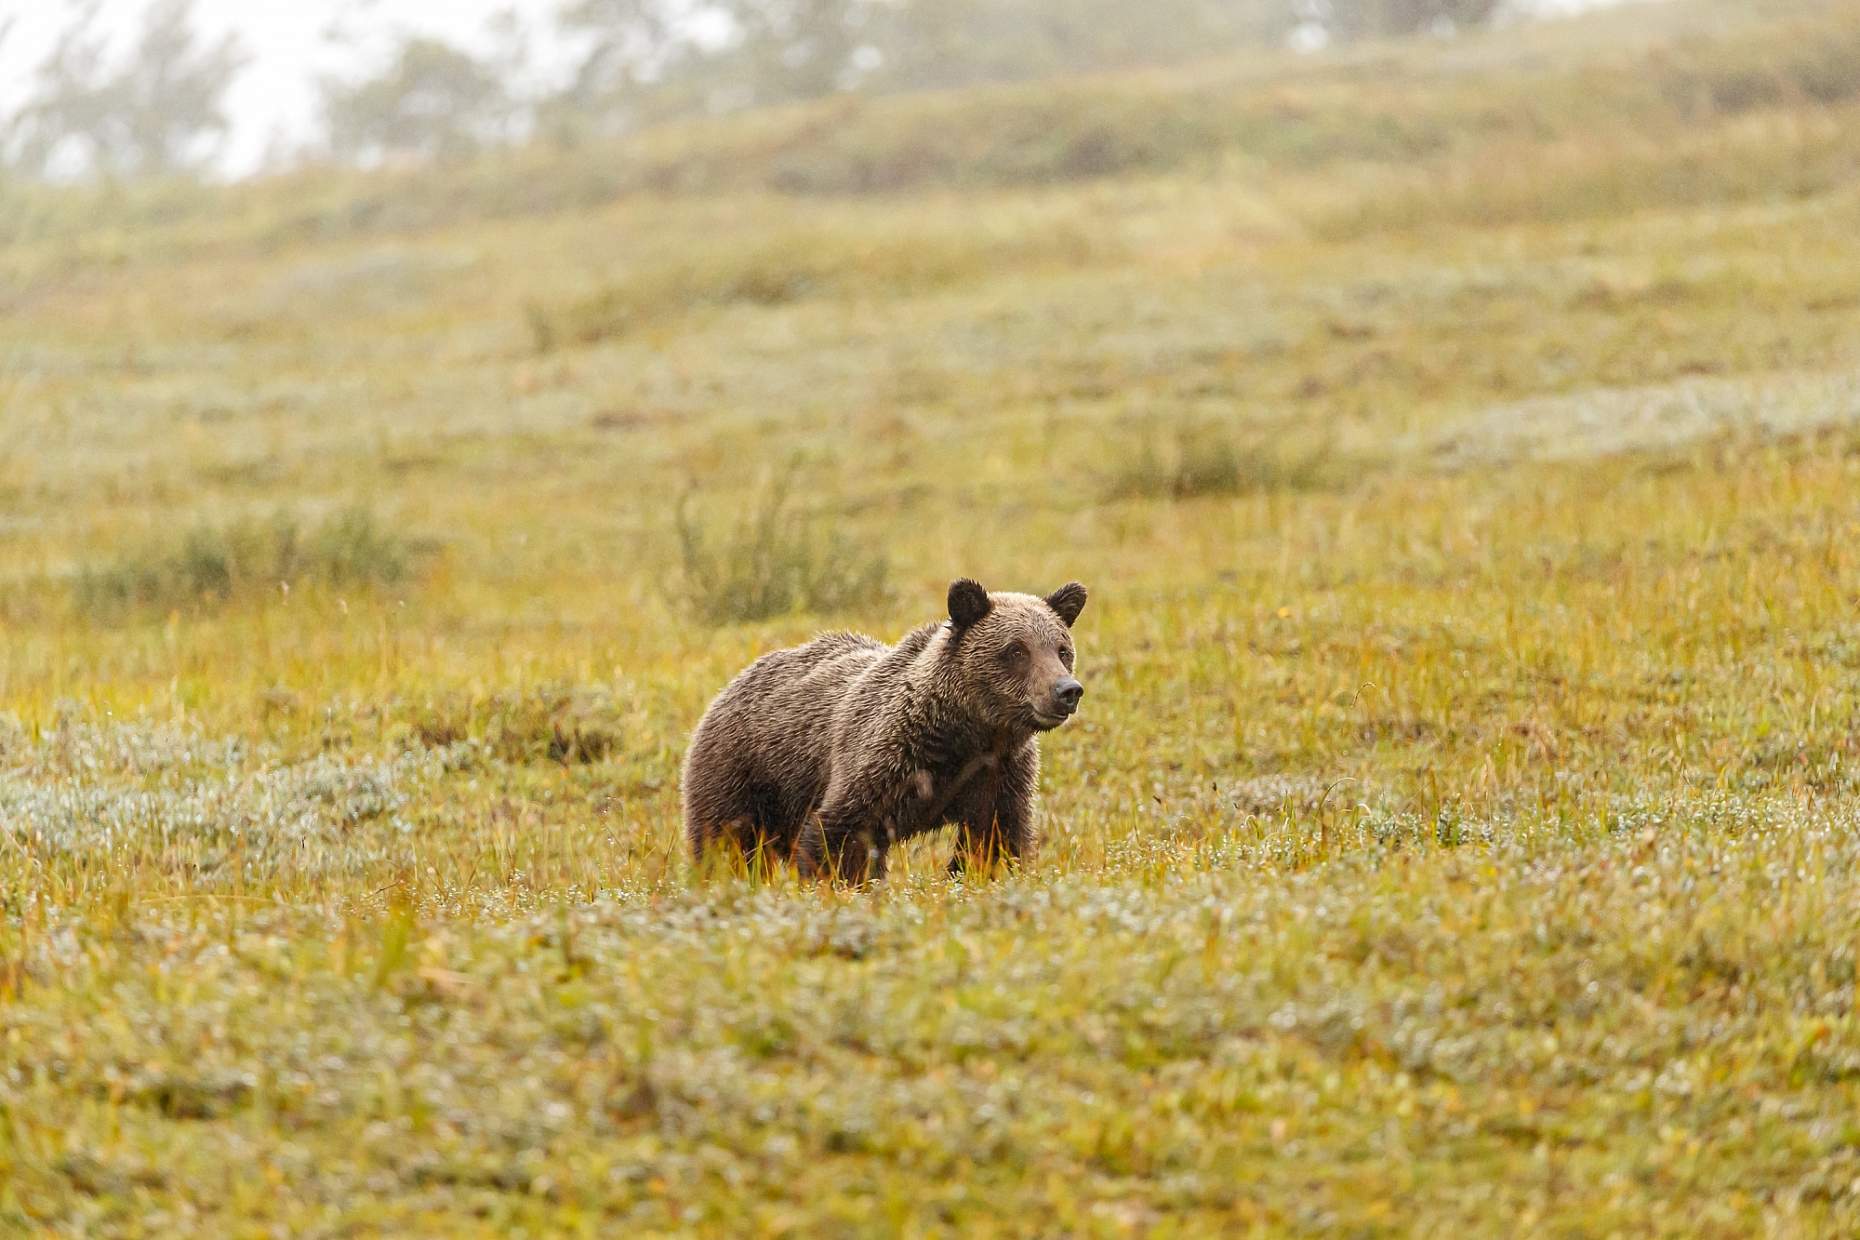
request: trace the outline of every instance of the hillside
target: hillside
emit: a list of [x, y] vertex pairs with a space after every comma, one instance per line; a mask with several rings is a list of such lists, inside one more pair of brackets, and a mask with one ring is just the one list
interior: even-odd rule
[[[0, 188], [0, 1230], [68, 1234], [262, 1233], [930, 1234], [1413, 1233], [1846, 1234], [1859, 1225], [1860, 559], [1860, 7], [1674, 2], [1465, 39], [783, 110], [649, 132], [631, 143], [370, 173], [317, 170], [230, 187]], [[914, 845], [875, 892], [693, 870], [678, 835], [678, 762], [703, 704], [752, 656], [832, 626], [895, 636], [938, 613], [951, 576], [1008, 588], [1092, 587], [1078, 633], [1086, 709], [1043, 748], [1044, 849], [1022, 873], [950, 881], [942, 837]]]

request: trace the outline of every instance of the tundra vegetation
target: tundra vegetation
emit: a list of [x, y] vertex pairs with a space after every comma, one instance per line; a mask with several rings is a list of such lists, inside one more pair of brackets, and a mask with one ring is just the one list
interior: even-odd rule
[[[748, 112], [574, 149], [520, 148], [418, 170], [314, 171], [214, 189], [155, 182], [0, 192], [0, 1232], [65, 1234], [1413, 1234], [1828, 1235], [1860, 1230], [1860, 13], [1850, 4], [1697, 1], [1462, 37]], [[1043, 745], [1043, 849], [1020, 873], [952, 880], [935, 836], [898, 851], [882, 888], [855, 892], [772, 873], [694, 872], [680, 840], [676, 778], [687, 734], [711, 695], [756, 654], [843, 625], [891, 638], [936, 615], [955, 574], [1022, 588], [1079, 578], [1094, 588], [1079, 634], [1085, 709]]]

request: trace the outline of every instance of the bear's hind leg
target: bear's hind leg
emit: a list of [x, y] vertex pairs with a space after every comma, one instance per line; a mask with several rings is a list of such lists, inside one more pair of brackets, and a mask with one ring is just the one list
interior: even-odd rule
[[715, 800], [703, 807], [702, 816], [690, 816], [687, 828], [694, 854], [719, 853], [747, 863], [750, 871], [770, 870], [791, 857], [797, 832], [792, 815], [784, 813], [779, 797], [767, 789], [744, 784], [736, 795]]
[[709, 853], [747, 854], [753, 851], [764, 828], [762, 822], [764, 807], [750, 772], [725, 754], [703, 748], [693, 753], [684, 777], [684, 814], [687, 841], [694, 856], [701, 857]]
[[884, 878], [892, 832], [886, 825], [874, 823], [870, 815], [849, 810], [844, 803], [829, 803], [807, 818], [802, 828], [795, 852], [795, 861], [803, 876], [811, 878], [830, 877], [855, 886]]

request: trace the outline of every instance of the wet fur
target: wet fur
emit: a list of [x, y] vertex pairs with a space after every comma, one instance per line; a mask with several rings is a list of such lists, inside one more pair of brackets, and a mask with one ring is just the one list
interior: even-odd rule
[[949, 620], [923, 625], [891, 647], [863, 635], [836, 632], [756, 660], [713, 701], [694, 734], [684, 771], [685, 829], [694, 853], [724, 847], [772, 859], [792, 859], [806, 873], [860, 881], [882, 875], [890, 845], [952, 822], [959, 830], [951, 870], [1025, 856], [1032, 849], [1039, 733], [1059, 725], [1035, 705], [1057, 678], [1071, 675], [1069, 626], [1085, 603], [1085, 590], [1074, 583], [1048, 596], [986, 592], [964, 580], [951, 587]]

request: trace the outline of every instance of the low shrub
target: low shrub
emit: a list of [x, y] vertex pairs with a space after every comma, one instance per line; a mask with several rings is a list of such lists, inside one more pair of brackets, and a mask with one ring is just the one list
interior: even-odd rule
[[1157, 498], [1180, 500], [1202, 497], [1319, 490], [1342, 482], [1344, 464], [1330, 440], [1308, 441], [1282, 435], [1243, 432], [1208, 423], [1189, 423], [1177, 426], [1166, 436], [1152, 429], [1139, 437], [1132, 449], [1119, 455], [1119, 463], [1105, 478], [1106, 499]]
[[417, 715], [412, 732], [422, 746], [441, 749], [464, 742], [476, 742], [499, 761], [516, 764], [548, 762], [569, 766], [599, 763], [621, 752], [624, 735], [620, 705], [606, 689], [547, 682], [527, 689], [474, 698], [453, 697], [431, 702]]
[[197, 525], [170, 545], [155, 544], [129, 551], [107, 566], [83, 570], [73, 583], [78, 610], [94, 617], [112, 616], [137, 607], [200, 608], [308, 583], [343, 589], [395, 585], [409, 577], [423, 552], [417, 543], [383, 525], [369, 510], [347, 509], [307, 528], [288, 515], [278, 514], [266, 520], [248, 519], [220, 525]]
[[791, 472], [766, 486], [735, 523], [705, 525], [693, 514], [693, 494], [685, 494], [676, 511], [676, 533], [682, 562], [673, 602], [705, 623], [716, 625], [759, 620], [795, 612], [825, 612], [868, 607], [888, 596], [889, 567], [883, 556], [866, 551], [840, 532], [824, 530], [811, 515], [793, 506]]

